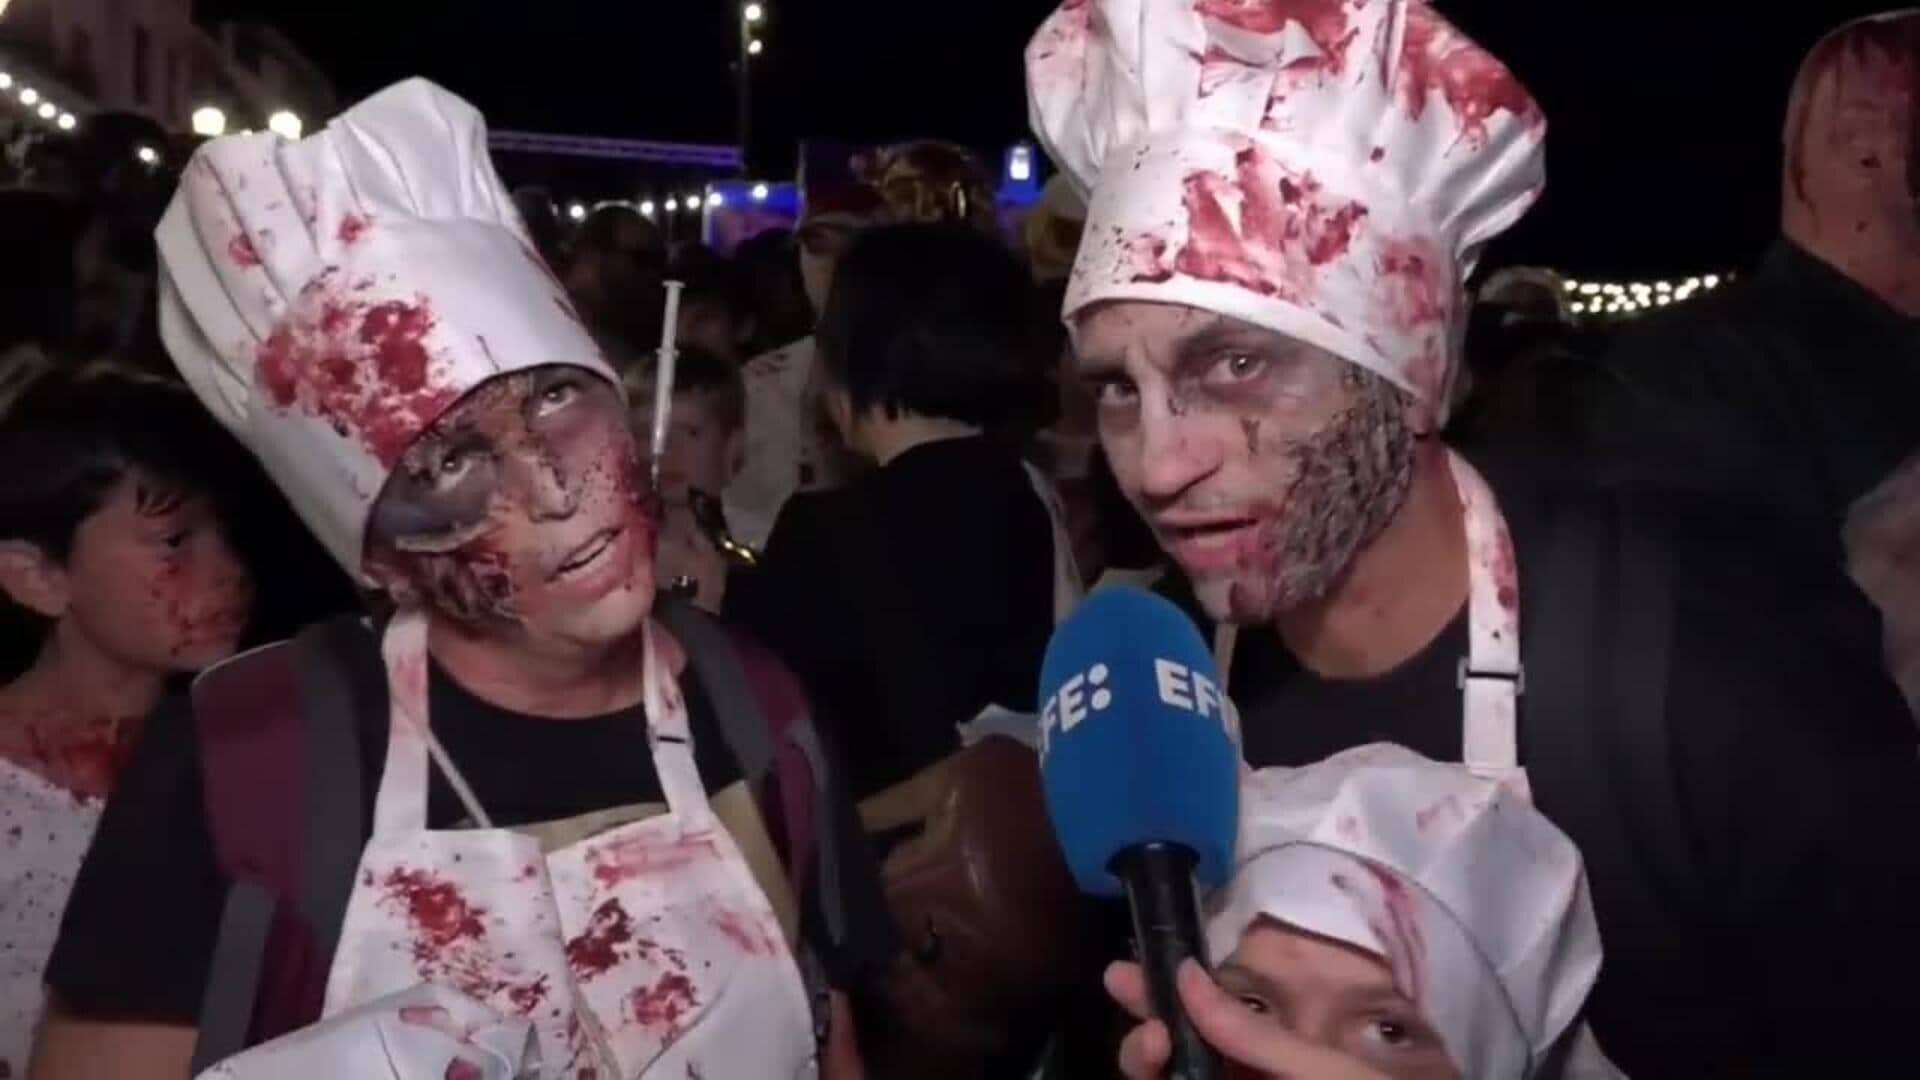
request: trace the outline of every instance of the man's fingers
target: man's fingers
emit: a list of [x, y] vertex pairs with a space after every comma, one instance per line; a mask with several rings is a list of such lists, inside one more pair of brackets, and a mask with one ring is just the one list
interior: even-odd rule
[[1152, 1014], [1143, 970], [1137, 963], [1119, 961], [1109, 965], [1104, 976], [1104, 983], [1111, 997], [1136, 1020], [1151, 1020]]
[[1122, 1074], [1129, 1080], [1161, 1080], [1171, 1056], [1171, 1041], [1167, 1028], [1159, 1020], [1150, 1020], [1133, 1029], [1122, 1042], [1119, 1061]]
[[1185, 961], [1177, 975], [1180, 994], [1189, 1017], [1199, 1035], [1224, 1058], [1277, 1076], [1310, 1077], [1314, 1080], [1387, 1080], [1382, 1075], [1345, 1054], [1300, 1040], [1278, 1024], [1268, 1022], [1221, 989], [1195, 961]]

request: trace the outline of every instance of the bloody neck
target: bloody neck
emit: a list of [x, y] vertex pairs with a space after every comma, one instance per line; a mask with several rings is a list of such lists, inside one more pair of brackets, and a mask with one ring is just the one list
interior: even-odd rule
[[1429, 646], [1460, 613], [1468, 596], [1468, 563], [1464, 515], [1444, 446], [1435, 439], [1422, 439], [1416, 448], [1413, 477], [1404, 505], [1383, 531], [1355, 557], [1353, 564], [1331, 592], [1318, 601], [1280, 613], [1274, 621], [1281, 638], [1300, 663], [1326, 679], [1366, 679], [1388, 673]]

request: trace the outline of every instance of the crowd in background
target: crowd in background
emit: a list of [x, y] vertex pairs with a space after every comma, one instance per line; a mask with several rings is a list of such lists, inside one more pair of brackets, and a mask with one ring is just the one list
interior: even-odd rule
[[[882, 148], [845, 176], [812, 183], [795, 227], [763, 230], [724, 254], [694, 240], [675, 243], [630, 204], [606, 203], [572, 223], [538, 187], [513, 195], [526, 231], [622, 384], [637, 439], [650, 438], [663, 334], [679, 349], [658, 486], [658, 584], [750, 633], [799, 678], [853, 804], [891, 920], [848, 949], [868, 970], [847, 984], [863, 1024], [861, 1051], [873, 1076], [1012, 1075], [1041, 1058], [1109, 1062], [1116, 1025], [1097, 992], [1101, 945], [1122, 934], [1115, 911], [1086, 908], [1040, 854], [1017, 851], [1042, 808], [1037, 786], [998, 770], [999, 809], [940, 826], [940, 770], [1002, 767], [962, 752], [1014, 716], [1036, 713], [1039, 661], [1058, 619], [1096, 582], [1133, 580], [1179, 594], [1178, 573], [1136, 511], [1139, 479], [1102, 449], [1097, 386], [1080, 380], [1060, 312], [1089, 209], [1062, 175], [1020, 222], [1002, 221], [990, 171], [965, 149], [926, 139]], [[162, 342], [153, 233], [175, 178], [141, 167], [61, 157], [48, 145], [0, 194], [0, 456], [0, 631], [0, 684], [24, 695], [74, 653], [52, 628], [77, 620], [100, 640], [133, 641], [112, 659], [131, 676], [86, 735], [46, 761], [57, 784], [103, 797], [153, 703], [197, 669], [367, 603], [236, 439], [195, 407]], [[1575, 320], [1560, 282], [1534, 270], [1478, 278], [1443, 437], [1512, 492], [1569, 477], [1646, 496], [1726, 496], [1742, 515], [1713, 538], [1767, 554], [1752, 565], [1850, 569], [1869, 597], [1807, 589], [1806, 632], [1887, 663], [1919, 703], [1913, 574], [1916, 432], [1881, 409], [1910, 380], [1913, 306], [1882, 271], [1889, 256], [1793, 214], [1791, 192], [1781, 240], [1752, 281], [1700, 305], [1622, 328]], [[951, 848], [989, 851], [1042, 893], [1023, 909], [1068, 913], [1015, 934], [954, 899], [978, 885], [941, 875]], [[1757, 656], [1717, 657], [1696, 637], [1677, 664], [1736, 671]], [[1885, 207], [1835, 179], [1825, 197], [1870, 217]], [[1285, 674], [1248, 666], [1239, 685], [1253, 700]], [[909, 960], [944, 950], [949, 969], [936, 984]], [[1010, 984], [1026, 990], [994, 1017], [977, 1010]], [[39, 755], [31, 723], [0, 751]], [[676, 325], [664, 327], [669, 282], [679, 283]], [[1338, 701], [1338, 679], [1303, 707]], [[153, 592], [141, 574], [193, 588]], [[150, 564], [120, 552], [140, 543], [157, 553]], [[79, 588], [86, 566], [105, 584]]]

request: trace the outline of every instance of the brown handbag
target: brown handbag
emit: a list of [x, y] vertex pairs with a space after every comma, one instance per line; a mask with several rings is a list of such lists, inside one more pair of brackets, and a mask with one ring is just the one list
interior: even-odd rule
[[917, 826], [918, 831], [892, 849], [883, 862], [882, 875], [888, 906], [905, 943], [883, 982], [888, 1011], [899, 1028], [895, 1039], [916, 1064], [914, 1075], [973, 1076], [991, 1059], [1012, 1049], [1021, 1029], [1049, 1019], [1064, 992], [1088, 972], [1091, 955], [1081, 897], [1065, 865], [1048, 818], [1036, 752], [1010, 737], [990, 736], [862, 803], [859, 809], [868, 832], [886, 833]]

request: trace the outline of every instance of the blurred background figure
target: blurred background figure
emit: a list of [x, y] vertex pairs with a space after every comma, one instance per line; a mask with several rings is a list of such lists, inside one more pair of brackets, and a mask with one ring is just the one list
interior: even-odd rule
[[1709, 496], [1761, 509], [1837, 562], [1841, 526], [1850, 509], [1920, 447], [1920, 363], [1914, 362], [1920, 339], [1920, 180], [1920, 11], [1907, 10], [1849, 22], [1820, 41], [1802, 63], [1788, 103], [1779, 237], [1756, 272], [1705, 300], [1623, 335], [1607, 359], [1611, 386], [1596, 428], [1606, 437], [1608, 474], [1626, 486]]
[[658, 342], [662, 312], [660, 285], [668, 263], [665, 241], [658, 228], [630, 206], [610, 202], [591, 211], [572, 239], [561, 278], [585, 322], [592, 327], [617, 333], [631, 342]]
[[1512, 449], [1512, 453], [1572, 458], [1587, 437], [1584, 426], [1588, 403], [1599, 379], [1598, 368], [1575, 327], [1564, 282], [1549, 269], [1518, 267], [1494, 272], [1479, 289], [1469, 318], [1464, 374], [1455, 387], [1459, 399], [1446, 433], [1455, 444], [1478, 450]]
[[[962, 223], [883, 225], [854, 238], [839, 266], [817, 333], [825, 405], [845, 444], [869, 469], [837, 490], [797, 493], [782, 507], [760, 566], [729, 586], [726, 613], [773, 647], [806, 684], [822, 729], [841, 751], [850, 788], [883, 859], [890, 906], [908, 949], [883, 986], [858, 999], [867, 1060], [875, 1075], [1017, 1075], [1056, 1015], [1042, 1006], [1074, 934], [1043, 929], [1074, 917], [1073, 894], [1050, 838], [1034, 848], [1039, 780], [1032, 753], [1002, 738], [970, 743], [962, 733], [984, 715], [1033, 712], [1040, 660], [1057, 615], [1080, 587], [1047, 481], [1020, 454], [1050, 402], [1049, 354], [1028, 274], [998, 240]], [[969, 780], [989, 782], [1001, 805], [1032, 807], [1021, 823], [943, 820], [950, 807], [966, 805]], [[1003, 893], [1011, 883], [1059, 880], [1060, 898], [1035, 915]]]
[[1920, 456], [1916, 456], [1851, 509], [1843, 536], [1850, 574], [1881, 612], [1888, 665], [1916, 718], [1920, 722]]
[[992, 235], [999, 227], [995, 211], [995, 183], [993, 175], [971, 152], [950, 142], [922, 139], [882, 148], [856, 162], [856, 170], [885, 200], [887, 220], [899, 222], [948, 222], [968, 225]]
[[232, 654], [249, 622], [253, 593], [248, 574], [226, 539], [212, 478], [220, 476], [231, 445], [210, 417], [183, 389], [112, 371], [55, 371], [33, 382], [0, 425], [0, 613], [4, 618], [5, 665], [0, 674], [0, 916], [0, 1075], [23, 1076], [43, 1002], [42, 975], [75, 874], [118, 776], [170, 678], [199, 670]]
[[752, 236], [736, 248], [733, 257], [741, 291], [752, 318], [753, 335], [742, 350], [747, 357], [755, 357], [810, 335], [815, 317], [800, 272], [794, 232], [783, 229], [771, 229]]
[[565, 235], [561, 224], [557, 207], [549, 191], [543, 186], [531, 185], [518, 188], [511, 195], [537, 251], [550, 267], [562, 267], [565, 251]]
[[840, 256], [860, 231], [884, 219], [885, 207], [877, 191], [845, 170], [817, 169], [803, 178], [805, 205], [794, 238], [799, 274], [810, 309], [806, 335], [751, 358], [743, 367], [747, 407], [747, 435], [744, 467], [725, 493], [727, 516], [741, 541], [757, 549], [764, 546], [779, 511], [792, 493], [831, 487], [854, 467], [836, 445], [837, 439], [821, 412], [812, 324], [826, 300]]
[[[757, 336], [755, 314], [744, 293], [742, 275], [736, 263], [701, 247], [677, 257], [667, 276], [683, 283], [678, 316], [676, 340], [726, 362], [737, 370], [746, 358], [746, 351]], [[696, 251], [697, 257], [686, 257]]]
[[[655, 563], [656, 579], [661, 586], [689, 590], [698, 606], [717, 613], [721, 608], [730, 569], [747, 563], [748, 551], [733, 543], [719, 495], [741, 467], [744, 454], [744, 386], [735, 364], [693, 344], [679, 348], [666, 444], [660, 467], [660, 495], [665, 513]], [[656, 365], [649, 359], [641, 363], [619, 364], [629, 392], [633, 428], [643, 448], [650, 438], [656, 385]]]

